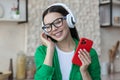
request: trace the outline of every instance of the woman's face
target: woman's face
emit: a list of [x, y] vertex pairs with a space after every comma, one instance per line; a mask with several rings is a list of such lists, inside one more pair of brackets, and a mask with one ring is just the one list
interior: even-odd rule
[[[44, 17], [44, 23], [46, 25], [47, 24], [48, 27], [51, 27], [49, 26], [50, 23], [52, 25], [52, 29], [50, 28], [51, 30], [50, 32], [48, 32], [48, 35], [54, 39], [57, 40], [58, 42], [61, 41], [67, 38], [68, 34], [70, 34], [70, 30], [69, 30], [67, 23], [65, 19], [61, 19], [61, 18], [63, 18], [63, 15], [60, 14], [60, 13], [57, 13], [57, 12], [52, 12], [47, 14], [48, 14]], [[58, 25], [59, 27], [55, 27], [55, 25]], [[59, 24], [61, 24], [59, 25]], [[60, 18], [60, 19], [59, 18]], [[63, 23], [62, 23], [63, 22]], [[52, 24], [51, 23], [52, 23]]]

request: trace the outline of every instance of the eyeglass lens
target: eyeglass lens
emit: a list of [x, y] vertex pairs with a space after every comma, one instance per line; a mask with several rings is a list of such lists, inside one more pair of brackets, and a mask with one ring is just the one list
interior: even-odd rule
[[60, 28], [63, 24], [63, 19], [65, 18], [57, 18], [57, 19], [52, 22], [52, 23], [44, 25], [44, 27], [42, 27], [43, 30], [47, 32], [50, 32], [52, 29], [52, 25], [53, 25], [58, 28], [59, 26]]

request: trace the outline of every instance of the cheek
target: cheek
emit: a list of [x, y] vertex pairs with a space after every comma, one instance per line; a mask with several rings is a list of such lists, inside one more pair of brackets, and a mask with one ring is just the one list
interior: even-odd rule
[[64, 26], [63, 33], [64, 37], [67, 37], [69, 35], [70, 31], [68, 26], [66, 26], [68, 25]]
[[68, 33], [69, 32], [69, 28], [66, 24], [64, 27], [64, 31]]
[[67, 29], [68, 27], [67, 22], [65, 21], [63, 21], [62, 29]]

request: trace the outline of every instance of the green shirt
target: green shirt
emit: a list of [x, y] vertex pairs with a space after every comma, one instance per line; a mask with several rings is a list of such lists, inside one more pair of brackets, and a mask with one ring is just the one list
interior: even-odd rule
[[[34, 78], [34, 80], [62, 80], [62, 74], [61, 74], [59, 62], [57, 53], [56, 49], [54, 50], [53, 65], [52, 67], [47, 65], [43, 64], [46, 54], [46, 51], [47, 47], [43, 45], [42, 45], [40, 46], [36, 49], [36, 50], [34, 58], [35, 59], [36, 71]], [[90, 50], [91, 62], [91, 63], [88, 68], [88, 71], [92, 79], [93, 80], [101, 80], [100, 69], [100, 65], [99, 63], [98, 56], [95, 50], [93, 48]], [[69, 80], [82, 80], [82, 76], [79, 69], [79, 66], [78, 66], [74, 64], [72, 64], [72, 68], [70, 72]], [[78, 40], [74, 39], [74, 40], [76, 44], [77, 47], [78, 44]]]

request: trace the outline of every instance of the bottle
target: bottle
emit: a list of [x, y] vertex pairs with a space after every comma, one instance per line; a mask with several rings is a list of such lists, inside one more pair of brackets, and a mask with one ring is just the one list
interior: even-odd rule
[[24, 53], [25, 52], [19, 52], [17, 55], [17, 62], [16, 67], [17, 65], [16, 70], [16, 78], [19, 80], [20, 79], [21, 80], [25, 79], [26, 67], [26, 57]]
[[33, 79], [35, 70], [35, 68], [33, 60], [31, 57], [29, 57], [27, 63], [27, 69], [26, 73], [27, 79]]
[[109, 65], [109, 74], [114, 74], [114, 62], [110, 62]]
[[11, 57], [9, 67], [9, 71], [11, 72], [10, 77], [9, 75], [8, 80], [13, 80], [13, 62]]

